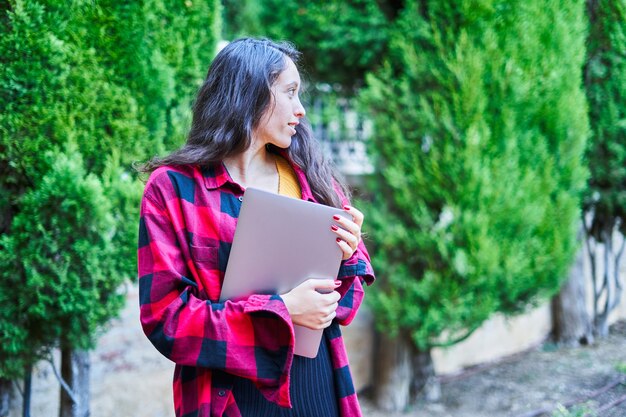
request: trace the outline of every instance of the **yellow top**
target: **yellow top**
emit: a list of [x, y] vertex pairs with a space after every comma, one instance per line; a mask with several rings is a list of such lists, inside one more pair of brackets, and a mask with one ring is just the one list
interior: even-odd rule
[[283, 156], [276, 155], [276, 165], [279, 177], [278, 193], [287, 196], [294, 198], [301, 199], [301, 188], [296, 175], [293, 169], [287, 160], [282, 157]]

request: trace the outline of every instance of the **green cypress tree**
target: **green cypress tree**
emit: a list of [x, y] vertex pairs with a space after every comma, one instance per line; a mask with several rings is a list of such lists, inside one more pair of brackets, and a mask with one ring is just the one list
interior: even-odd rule
[[[594, 334], [605, 337], [608, 333], [608, 315], [621, 301], [620, 262], [624, 247], [624, 237], [626, 233], [626, 55], [626, 2], [622, 0], [598, 0], [587, 2], [587, 8], [590, 24], [585, 80], [592, 136], [587, 149], [587, 156], [591, 174], [583, 205], [585, 227], [591, 259], [594, 290]], [[595, 242], [603, 244], [604, 273], [599, 273], [595, 267], [600, 260], [601, 249], [596, 246]], [[621, 243], [616, 238], [617, 233], [621, 235]]]
[[[120, 283], [135, 276], [136, 222], [141, 185], [132, 172], [131, 161], [142, 160], [180, 141], [189, 113], [192, 96], [213, 56], [217, 33], [218, 2], [208, 0], [200, 2], [146, 1], [129, 5], [77, 0], [67, 4], [49, 1], [17, 0], [2, 3], [0, 21], [0, 195], [0, 316], [0, 356], [10, 359], [0, 361], [0, 382], [17, 378], [36, 360], [47, 356], [50, 349], [60, 346], [70, 350], [93, 346], [98, 329], [121, 308]], [[36, 293], [25, 297], [14, 296], [24, 285]]]
[[[382, 283], [369, 299], [377, 317], [378, 328], [413, 346], [414, 363], [428, 364], [430, 348], [456, 343], [469, 335], [494, 312], [514, 313], [556, 291], [574, 252], [579, 199], [586, 173], [581, 159], [588, 130], [585, 98], [581, 88], [585, 29], [582, 1], [558, 2], [484, 0], [480, 1], [445, 1], [407, 2], [391, 36], [389, 51], [384, 67], [368, 79], [369, 88], [363, 96], [376, 126], [369, 148], [378, 172], [373, 181], [374, 199], [367, 207], [375, 265]], [[383, 406], [402, 408], [407, 403], [409, 392], [389, 394], [382, 381], [379, 400]]]
[[[116, 224], [111, 201], [98, 177], [85, 171], [81, 155], [70, 142], [65, 153], [49, 153], [51, 167], [35, 188], [24, 194], [20, 200], [21, 211], [13, 219], [9, 232], [0, 238], [0, 245], [10, 251], [10, 258], [0, 273], [0, 281], [14, 288], [6, 294], [9, 309], [3, 309], [3, 315], [12, 310], [16, 319], [3, 325], [23, 333], [18, 340], [28, 348], [11, 352], [28, 365], [33, 359], [49, 356], [51, 348], [60, 347], [64, 356], [83, 350], [92, 348], [103, 325], [122, 308], [125, 298], [119, 287], [121, 282], [129, 277], [117, 268], [122, 263], [115, 260], [120, 254], [115, 244]], [[88, 398], [88, 391], [70, 382], [75, 380], [72, 370], [63, 372], [64, 379], [69, 385], [73, 398]], [[77, 403], [78, 416], [88, 414], [88, 399]], [[17, 371], [12, 364], [8, 364], [8, 371]], [[68, 367], [67, 359], [63, 357], [62, 367]], [[120, 187], [119, 182], [112, 187]]]
[[[95, 175], [86, 172], [80, 152], [70, 143], [67, 151], [47, 154], [52, 166], [35, 187], [24, 194], [20, 200], [20, 212], [13, 219], [9, 234], [3, 235], [3, 245], [11, 250], [12, 262], [0, 273], [3, 281], [12, 281], [17, 292], [29, 296], [19, 297], [18, 306], [26, 313], [29, 334], [40, 337], [37, 344], [51, 348], [59, 343], [85, 349], [92, 347], [95, 341], [96, 332], [110, 317], [112, 311], [118, 311], [125, 297], [118, 290], [120, 280], [114, 277], [121, 275], [115, 263], [109, 261], [116, 255], [113, 240], [116, 226], [110, 199], [106, 196], [102, 181]], [[21, 283], [18, 278], [25, 278]]]
[[[42, 181], [54, 167], [54, 158], [45, 157], [48, 152], [69, 142], [77, 143], [82, 152], [74, 157], [88, 159], [88, 170], [94, 175], [103, 176], [106, 168], [113, 160], [107, 156], [112, 147], [127, 157], [138, 156], [145, 130], [138, 117], [136, 102], [124, 87], [109, 83], [105, 71], [98, 63], [94, 49], [84, 47], [72, 39], [76, 16], [72, 7], [57, 8], [37, 2], [16, 1], [3, 11], [0, 41], [0, 54], [3, 59], [0, 87], [0, 188], [6, 197], [1, 202], [0, 257], [2, 305], [0, 309], [0, 353], [4, 359], [0, 365], [0, 378], [4, 380], [19, 378], [38, 359], [48, 357], [51, 348], [64, 344], [59, 335], [72, 335], [71, 346], [81, 348], [95, 341], [94, 328], [104, 323], [103, 313], [109, 318], [116, 315], [121, 305], [117, 287], [122, 281], [131, 277], [134, 266], [131, 262], [128, 218], [132, 213], [114, 210], [110, 214], [119, 222], [106, 231], [118, 253], [102, 259], [111, 266], [125, 266], [108, 277], [108, 286], [97, 287], [102, 292], [88, 304], [81, 295], [83, 288], [63, 279], [52, 280], [54, 274], [62, 275], [63, 259], [71, 249], [66, 243], [71, 238], [92, 238], [93, 236], [58, 235], [72, 230], [67, 226], [60, 231], [40, 217], [28, 218], [25, 213], [32, 213], [40, 202], [25, 197], [41, 191]], [[24, 255], [23, 240], [30, 230], [24, 231], [27, 226], [54, 236], [57, 253], [48, 260], [58, 267], [39, 271], [35, 259]], [[108, 187], [100, 190], [109, 204], [118, 207], [125, 202], [115, 197], [127, 196], [135, 190], [135, 206], [141, 185], [131, 180], [124, 182], [128, 189], [120, 192], [122, 177], [108, 181]], [[61, 293], [80, 304], [76, 308], [100, 313], [95, 316], [63, 307], [76, 315], [73, 320], [61, 320], [47, 296], [54, 297]], [[38, 270], [39, 286], [29, 286], [34, 292], [25, 291], [26, 296], [15, 296], [31, 281], [29, 273]], [[77, 205], [77, 215], [86, 214], [90, 207]], [[77, 323], [84, 332], [81, 339], [71, 327]], [[83, 270], [85, 275], [110, 272], [103, 267], [102, 272]], [[24, 404], [27, 408], [30, 392], [26, 388]], [[74, 233], [80, 233], [80, 225], [75, 225]], [[41, 277], [45, 272], [49, 275], [47, 280]], [[103, 302], [109, 298], [118, 302]]]
[[[41, 80], [44, 84], [49, 78], [49, 73], [42, 71], [47, 62], [29, 62], [12, 56], [10, 44], [18, 41], [17, 33], [32, 33], [20, 41], [22, 48], [36, 56], [38, 50], [45, 50], [52, 56], [60, 54], [48, 39], [42, 39], [36, 31], [41, 22], [43, 11], [35, 6], [25, 12], [23, 5], [16, 5], [17, 11], [10, 13], [6, 11], [10, 5], [2, 4], [2, 35], [0, 39], [0, 53], [3, 57], [0, 80], [2, 87], [0, 91], [0, 167], [1, 174], [0, 193], [3, 196], [0, 201], [1, 236], [0, 247], [0, 270], [11, 271], [10, 265], [14, 259], [12, 243], [5, 235], [17, 210], [15, 196], [23, 194], [31, 181], [25, 174], [25, 165], [30, 165], [30, 161], [18, 157], [18, 152], [10, 149], [16, 140], [9, 142], [10, 133], [26, 130], [27, 124], [19, 121], [13, 114], [18, 106], [16, 100], [21, 95], [29, 105], [23, 108], [32, 112], [26, 116], [36, 113], [44, 120], [50, 118], [50, 112], [41, 111], [41, 102], [46, 99], [40, 94], [29, 95], [23, 85], [28, 81], [28, 76], [33, 77], [32, 85]], [[23, 279], [21, 275], [13, 274], [9, 277], [3, 276], [0, 282], [0, 300], [3, 304], [0, 308], [0, 356], [12, 359], [0, 361], [0, 379], [16, 379], [23, 375], [25, 367], [36, 360], [41, 345], [34, 341], [29, 340], [28, 332], [22, 330], [27, 328], [25, 315], [21, 312], [12, 293]], [[13, 16], [24, 13], [31, 15], [28, 19], [14, 19]], [[16, 176], [12, 175], [16, 170], [21, 170]], [[15, 65], [11, 67], [10, 62], [15, 60]], [[19, 78], [21, 74], [25, 74], [24, 79]], [[10, 36], [13, 31], [17, 34]], [[33, 147], [38, 147], [36, 142]]]

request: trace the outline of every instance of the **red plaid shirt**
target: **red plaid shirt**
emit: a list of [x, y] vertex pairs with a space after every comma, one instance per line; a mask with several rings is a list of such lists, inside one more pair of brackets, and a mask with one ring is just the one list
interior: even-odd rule
[[[219, 303], [220, 292], [244, 190], [230, 178], [223, 164], [205, 170], [192, 166], [160, 167], [149, 177], [142, 200], [138, 252], [138, 266], [141, 322], [146, 335], [162, 354], [176, 363], [173, 384], [175, 412], [177, 417], [241, 416], [231, 392], [233, 376], [251, 379], [267, 399], [283, 407], [291, 407], [289, 384], [294, 345], [293, 324], [280, 295], [253, 295], [243, 301]], [[372, 284], [374, 277], [366, 247], [361, 243], [354, 255], [342, 263], [338, 276], [342, 283], [338, 290], [341, 295], [336, 319], [328, 329], [335, 382], [341, 417], [362, 416], [349, 370], [346, 352], [339, 325], [349, 325], [363, 300], [363, 284]], [[315, 201], [303, 171], [292, 164], [302, 189], [302, 199]]]

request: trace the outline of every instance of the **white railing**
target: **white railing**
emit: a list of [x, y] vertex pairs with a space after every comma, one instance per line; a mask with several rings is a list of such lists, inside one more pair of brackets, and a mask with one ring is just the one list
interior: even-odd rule
[[354, 99], [341, 96], [341, 92], [334, 89], [329, 84], [317, 84], [311, 88], [309, 96], [309, 116], [315, 136], [321, 142], [324, 149], [331, 157], [341, 172], [345, 175], [353, 176], [371, 174], [374, 168], [367, 153], [367, 143], [372, 133], [372, 123], [356, 110]]

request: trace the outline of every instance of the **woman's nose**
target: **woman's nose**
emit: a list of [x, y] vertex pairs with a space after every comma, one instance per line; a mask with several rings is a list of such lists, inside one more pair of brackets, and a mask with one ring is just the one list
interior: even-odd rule
[[295, 110], [294, 111], [294, 115], [299, 118], [303, 118], [306, 114], [306, 110], [305, 109], [300, 101], [300, 99], [298, 98]]

